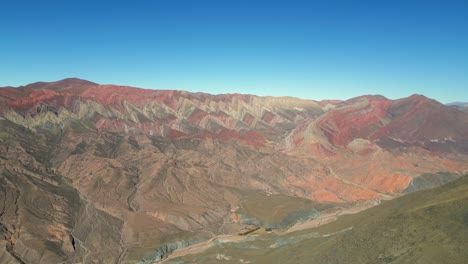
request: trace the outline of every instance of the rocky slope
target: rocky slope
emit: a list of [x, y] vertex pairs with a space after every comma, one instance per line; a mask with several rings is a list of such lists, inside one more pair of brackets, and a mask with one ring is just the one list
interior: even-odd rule
[[[184, 244], [232, 230], [241, 219], [255, 216], [256, 221], [274, 226], [273, 220], [256, 205], [273, 206], [286, 217], [297, 212], [313, 212], [312, 218], [321, 212], [373, 200], [389, 199], [411, 191], [435, 186], [456, 178], [468, 171], [468, 113], [446, 106], [420, 95], [391, 101], [381, 96], [364, 96], [345, 101], [315, 101], [292, 98], [259, 97], [251, 95], [214, 95], [176, 91], [149, 90], [113, 85], [101, 85], [78, 79], [66, 79], [51, 83], [40, 82], [16, 88], [0, 88], [0, 230], [2, 234], [0, 256], [1, 263], [108, 262], [132, 263], [150, 256], [166, 245]], [[429, 173], [441, 176], [419, 180], [419, 176]], [[287, 202], [304, 197], [312, 202]], [[287, 198], [263, 199], [272, 195]], [[443, 172], [451, 172], [448, 179]], [[285, 205], [278, 207], [276, 200]]]

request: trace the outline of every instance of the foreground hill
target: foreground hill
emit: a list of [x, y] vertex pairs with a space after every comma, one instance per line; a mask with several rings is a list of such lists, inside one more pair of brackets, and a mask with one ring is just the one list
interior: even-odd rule
[[393, 198], [412, 191], [444, 184], [459, 177], [468, 171], [468, 113], [419, 95], [392, 101], [380, 96], [363, 96], [344, 101], [316, 101], [285, 97], [261, 97], [250, 95], [215, 95], [177, 91], [149, 90], [113, 85], [102, 85], [78, 79], [66, 79], [50, 83], [40, 82], [16, 88], [0, 88], [0, 233], [0, 260], [5, 263], [108, 262], [132, 263], [144, 259], [157, 259], [167, 252], [167, 245], [186, 245], [221, 234], [237, 232], [247, 223], [272, 228], [285, 228], [303, 219], [319, 217], [327, 212]]
[[468, 201], [468, 175], [445, 186], [434, 189], [418, 192], [386, 202], [371, 209], [352, 215], [343, 216], [333, 223], [316, 228], [285, 234], [276, 234], [249, 236], [235, 242], [213, 244], [209, 249], [198, 254], [175, 258], [164, 263], [280, 263], [385, 263], [465, 263], [468, 258]]

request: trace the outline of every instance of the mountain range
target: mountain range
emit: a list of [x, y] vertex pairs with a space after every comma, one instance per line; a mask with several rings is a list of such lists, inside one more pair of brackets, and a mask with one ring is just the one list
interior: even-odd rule
[[455, 107], [463, 111], [468, 112], [468, 102], [452, 102], [454, 103], [445, 104], [449, 106]]
[[288, 97], [264, 97], [240, 94], [215, 95], [171, 90], [152, 90], [114, 85], [102, 85], [80, 79], [73, 78], [54, 82], [39, 82], [19, 87], [0, 87], [0, 234], [0, 263], [152, 263], [167, 257], [173, 250], [223, 235], [243, 233], [247, 225], [273, 230], [284, 230], [305, 221], [338, 211], [370, 207], [415, 191], [436, 187], [457, 179], [468, 172], [468, 112], [456, 107], [445, 105], [419, 94], [393, 101], [380, 95], [367, 95], [345, 100], [329, 100], [317, 101]]

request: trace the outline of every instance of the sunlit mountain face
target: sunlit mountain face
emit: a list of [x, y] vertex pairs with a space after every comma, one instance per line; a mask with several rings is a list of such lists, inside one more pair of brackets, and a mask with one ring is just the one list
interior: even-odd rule
[[[0, 263], [150, 263], [179, 254], [190, 246], [211, 254], [187, 261], [255, 263], [256, 252], [235, 260], [235, 250], [226, 253], [216, 252], [210, 243], [245, 241], [253, 241], [249, 248], [263, 254], [267, 242], [293, 250], [293, 245], [329, 234], [352, 227], [358, 238], [367, 239], [374, 229], [359, 229], [360, 219], [323, 232], [316, 236], [312, 228], [337, 219], [341, 214], [351, 214], [380, 204], [392, 199], [417, 191], [436, 187], [458, 179], [468, 172], [468, 112], [461, 107], [444, 105], [421, 94], [395, 100], [376, 95], [365, 95], [344, 101], [334, 100], [313, 101], [289, 97], [264, 97], [240, 94], [215, 95], [171, 90], [149, 90], [117, 85], [102, 85], [79, 79], [67, 79], [55, 82], [39, 82], [24, 86], [0, 88]], [[465, 198], [455, 185], [448, 191], [454, 200], [443, 200], [443, 191], [438, 192], [434, 204], [465, 202]], [[361, 259], [374, 263], [398, 260], [402, 254], [397, 247], [394, 252]], [[451, 254], [456, 264], [463, 254], [457, 241], [454, 246], [440, 254]], [[414, 203], [401, 214], [413, 219], [412, 209], [431, 208], [427, 201], [422, 205]], [[376, 221], [389, 217], [389, 226], [406, 223], [376, 210]], [[300, 236], [271, 238], [289, 230], [309, 230]], [[466, 222], [466, 208], [453, 204], [455, 215]], [[448, 232], [433, 235], [449, 241], [457, 234]], [[331, 263], [339, 263], [345, 256], [337, 255]], [[345, 236], [337, 242], [347, 243], [353, 239]], [[461, 186], [467, 185], [462, 179], [456, 182]], [[259, 258], [260, 263], [275, 263]], [[294, 263], [309, 263], [301, 258]]]

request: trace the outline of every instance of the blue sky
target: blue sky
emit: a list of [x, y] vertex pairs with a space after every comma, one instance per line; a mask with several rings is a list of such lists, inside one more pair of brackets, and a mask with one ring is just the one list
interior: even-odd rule
[[247, 93], [260, 95], [291, 96], [314, 99], [346, 99], [365, 94], [382, 94], [390, 98], [397, 98], [419, 93], [443, 102], [468, 101], [468, 8], [468, 1], [283, 1], [203, 0], [183, 1], [179, 0], [127, 1], [7, 1], [0, 2], [0, 86], [18, 86], [37, 81], [53, 81], [69, 77], [77, 77], [101, 83], [121, 84], [147, 88], [176, 89], [214, 93]]

